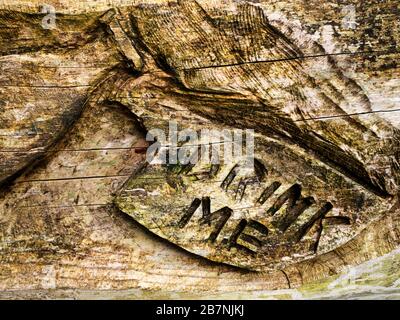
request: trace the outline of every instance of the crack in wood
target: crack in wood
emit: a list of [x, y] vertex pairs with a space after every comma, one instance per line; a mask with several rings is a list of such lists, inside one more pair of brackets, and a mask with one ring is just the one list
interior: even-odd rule
[[310, 55], [290, 57], [289, 58], [277, 59], [265, 60], [245, 61], [236, 63], [216, 65], [204, 66], [192, 68], [176, 68], [177, 70], [184, 71], [188, 71], [208, 69], [216, 68], [231, 67], [252, 64], [258, 64], [282, 62], [288, 61], [299, 60], [314, 58], [328, 57], [343, 56], [365, 55], [378, 54], [400, 54], [400, 50], [383, 50], [385, 51], [378, 50], [373, 51], [367, 51], [349, 52], [345, 52], [329, 53]]

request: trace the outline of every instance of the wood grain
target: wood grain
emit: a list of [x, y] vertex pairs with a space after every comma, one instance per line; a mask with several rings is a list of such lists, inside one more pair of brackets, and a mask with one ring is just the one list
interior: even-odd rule
[[[349, 1], [357, 11], [357, 27], [352, 30], [343, 26], [343, 10], [337, 1], [325, 1], [321, 6], [315, 1], [261, 1], [257, 4], [243, 1], [157, 1], [71, 2], [46, 1], [57, 8], [57, 29], [45, 31], [41, 26], [42, 14], [38, 14], [39, 2], [0, 2], [1, 74], [0, 79], [0, 180], [3, 185], [0, 201], [0, 290], [50, 290], [67, 288], [79, 290], [145, 290], [134, 294], [140, 297], [160, 289], [170, 297], [179, 292], [185, 297], [198, 294], [228, 295], [239, 290], [247, 298], [252, 292], [299, 287], [337, 274], [347, 268], [389, 252], [398, 246], [400, 238], [398, 215], [399, 158], [398, 131], [400, 124], [398, 49], [399, 9], [396, 1]], [[219, 264], [182, 250], [187, 245], [166, 237], [172, 244], [155, 236], [118, 209], [112, 201], [129, 179], [141, 179], [137, 172], [143, 166], [147, 143], [144, 138], [145, 129], [166, 128], [170, 119], [178, 121], [182, 128], [250, 128], [297, 154], [291, 157], [267, 154], [263, 157], [289, 176], [306, 186], [306, 162], [310, 167], [310, 180], [326, 179], [326, 183], [315, 182], [314, 188], [322, 200], [324, 194], [343, 194], [337, 198], [342, 210], [324, 222], [329, 229], [342, 217], [361, 221], [356, 233], [330, 250], [307, 261], [278, 266], [258, 273]], [[362, 192], [369, 206], [357, 215], [348, 203]], [[372, 201], [385, 209], [375, 218], [367, 212], [373, 208]], [[150, 213], [140, 222], [148, 228]], [[27, 291], [19, 291], [14, 297], [30, 295]], [[229, 260], [213, 258], [217, 261], [238, 265]], [[142, 178], [145, 189], [151, 183]], [[171, 198], [171, 207], [179, 202]]]

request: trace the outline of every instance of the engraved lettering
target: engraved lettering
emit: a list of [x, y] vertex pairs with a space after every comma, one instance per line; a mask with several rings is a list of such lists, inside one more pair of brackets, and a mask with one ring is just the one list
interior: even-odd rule
[[192, 201], [192, 202], [189, 208], [188, 208], [178, 224], [180, 228], [184, 228], [187, 224], [193, 215], [194, 213], [200, 205], [201, 203], [200, 199], [196, 198]]
[[214, 224], [214, 228], [207, 240], [213, 242], [216, 240], [222, 229], [225, 225], [231, 216], [234, 211], [228, 207], [224, 207], [216, 211], [211, 212], [211, 202], [209, 197], [203, 197], [201, 200], [197, 198], [194, 199], [189, 207], [186, 211], [178, 224], [180, 228], [184, 228], [188, 223], [194, 214], [197, 209], [202, 205], [202, 216], [199, 220], [200, 224], [208, 224], [210, 227], [213, 222]]
[[211, 212], [210, 203], [210, 198], [205, 196], [202, 200], [202, 209], [203, 215], [199, 222], [202, 224], [208, 224], [210, 227], [212, 222], [216, 221], [214, 229], [209, 236], [208, 241], [215, 242], [222, 229], [225, 225], [231, 216], [234, 211], [228, 207], [224, 207], [216, 211]]
[[250, 253], [254, 253], [254, 250], [247, 247], [238, 243], [239, 238], [242, 241], [246, 242], [251, 245], [257, 247], [261, 247], [265, 241], [254, 236], [244, 232], [247, 229], [251, 229], [257, 231], [261, 236], [265, 238], [269, 232], [268, 228], [259, 222], [254, 220], [247, 221], [246, 219], [242, 219], [236, 227], [234, 231], [228, 241], [229, 248], [236, 247], [244, 250]]
[[274, 225], [282, 232], [286, 231], [301, 214], [315, 202], [314, 198], [310, 197], [305, 198], [301, 197], [301, 187], [299, 184], [295, 184], [280, 195], [272, 207], [268, 210], [267, 214], [273, 215], [287, 202], [287, 207], [284, 215], [279, 217], [274, 221]]
[[[321, 221], [325, 216], [333, 207], [333, 205], [329, 202], [328, 202], [324, 204], [322, 208], [317, 211], [305, 224], [303, 224], [295, 234], [293, 238], [295, 242], [299, 242], [307, 233], [315, 223], [319, 220]], [[322, 230], [322, 225], [319, 231], [319, 234], [321, 234]]]
[[277, 182], [273, 182], [270, 186], [265, 189], [257, 201], [261, 205], [265, 203], [273, 194], [281, 185], [281, 183]]

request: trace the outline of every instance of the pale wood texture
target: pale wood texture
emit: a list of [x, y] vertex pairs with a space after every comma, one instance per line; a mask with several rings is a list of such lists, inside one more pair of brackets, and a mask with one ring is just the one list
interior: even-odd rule
[[[0, 199], [0, 297], [110, 297], [135, 298], [158, 297], [176, 298], [193, 297], [274, 297], [274, 289], [278, 298], [295, 297], [316, 290], [322, 295], [330, 290], [326, 283], [320, 288], [303, 286], [346, 271], [348, 267], [376, 258], [397, 248], [400, 242], [400, 228], [398, 200], [398, 168], [392, 164], [397, 155], [397, 131], [400, 127], [399, 106], [400, 82], [398, 64], [399, 6], [397, 1], [349, 1], [356, 7], [357, 25], [354, 29], [343, 27], [342, 5], [335, 1], [260, 1], [256, 4], [234, 1], [212, 1], [206, 0], [179, 2], [167, 6], [165, 1], [46, 1], [55, 6], [58, 17], [56, 30], [44, 30], [40, 25], [43, 15], [27, 15], [22, 13], [38, 13], [39, 1], [0, 1], [0, 33], [1, 55], [0, 96], [6, 103], [0, 105], [0, 179], [3, 183]], [[265, 272], [253, 272], [218, 264], [189, 253], [149, 232], [115, 206], [113, 200], [123, 185], [143, 164], [146, 145], [143, 128], [161, 127], [176, 114], [192, 127], [222, 125], [256, 129], [260, 133], [282, 139], [282, 128], [290, 128], [289, 133], [303, 142], [296, 147], [321, 153], [337, 171], [373, 192], [370, 197], [384, 196], [381, 202], [390, 209], [374, 221], [368, 220], [355, 238], [334, 250], [307, 261]], [[274, 78], [288, 68], [293, 76], [294, 96], [303, 95], [302, 85], [320, 89], [333, 101], [327, 108], [318, 108], [319, 95], [305, 97], [304, 101], [317, 101], [315, 109], [305, 114], [284, 110], [271, 96], [284, 96], [288, 100], [293, 92], [274, 85]], [[266, 104], [286, 121], [282, 126], [261, 116]], [[330, 142], [336, 158], [324, 151], [327, 145], [309, 135], [314, 130]], [[297, 122], [305, 118], [329, 118], [353, 113], [357, 115], [335, 119], [322, 125], [317, 121]], [[233, 105], [245, 111], [219, 115], [212, 110], [218, 105], [228, 109]], [[390, 270], [384, 269], [389, 281], [381, 286], [397, 288]], [[247, 112], [250, 105], [261, 110], [258, 116], [249, 118]], [[361, 135], [359, 124], [372, 130]], [[346, 154], [337, 149], [338, 143], [346, 145]], [[390, 136], [384, 144], [374, 136]], [[299, 286], [306, 291], [284, 291]], [[264, 42], [273, 41], [275, 46], [267, 47]], [[345, 131], [349, 133], [349, 140], [342, 139]], [[265, 130], [266, 124], [276, 129], [271, 131]], [[329, 129], [340, 134], [330, 136]], [[275, 34], [270, 30], [280, 30], [282, 34]]]

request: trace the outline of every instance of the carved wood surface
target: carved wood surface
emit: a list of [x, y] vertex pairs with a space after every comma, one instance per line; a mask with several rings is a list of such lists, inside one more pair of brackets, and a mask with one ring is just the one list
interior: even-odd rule
[[[69, 296], [83, 290], [85, 297], [108, 289], [111, 297], [120, 289], [123, 297], [144, 297], [160, 290], [168, 297], [229, 296], [237, 291], [243, 297], [270, 296], [269, 290], [305, 288], [316, 281], [339, 281], [341, 271], [393, 251], [400, 242], [398, 195], [399, 182], [399, 79], [398, 58], [399, 6], [397, 1], [348, 1], [357, 12], [355, 28], [343, 25], [343, 7], [336, 1], [249, 1], [153, 1], [79, 2], [70, 0], [62, 3], [49, 1], [56, 9], [56, 29], [47, 29], [42, 26], [44, 15], [34, 1], [6, 2], [0, 6], [0, 40], [1, 44], [0, 105], [0, 287], [4, 297], [17, 296]], [[212, 174], [199, 165], [193, 167], [146, 165], [146, 131], [155, 128], [167, 129], [169, 120], [175, 120], [182, 129], [255, 129], [255, 172], [243, 172], [239, 161], [222, 165]]]

